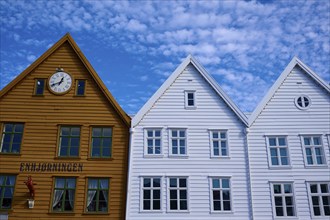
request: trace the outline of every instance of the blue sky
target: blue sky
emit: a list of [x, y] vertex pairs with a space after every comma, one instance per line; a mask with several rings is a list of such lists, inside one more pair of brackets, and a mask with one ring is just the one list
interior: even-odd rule
[[5, 86], [66, 33], [70, 33], [110, 91], [128, 114], [135, 114], [188, 54], [192, 54], [217, 81], [224, 90], [244, 112], [251, 112], [293, 57], [297, 56], [326, 81], [330, 82], [330, 0], [268, 1], [236, 1], [232, 0], [222, 1], [102, 1], [93, 0], [79, 1], [51, 1], [0, 0], [1, 39], [0, 58], [0, 89]]

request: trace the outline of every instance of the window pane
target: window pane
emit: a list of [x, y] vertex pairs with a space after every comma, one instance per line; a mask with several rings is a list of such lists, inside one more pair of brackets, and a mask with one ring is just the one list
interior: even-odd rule
[[92, 150], [92, 156], [95, 157], [99, 157], [100, 155], [100, 151], [101, 153], [100, 148], [101, 147], [93, 147]]
[[144, 187], [151, 187], [151, 179], [149, 178], [144, 178]]
[[188, 100], [188, 106], [194, 106], [194, 100]]
[[213, 203], [213, 207], [215, 211], [221, 210], [221, 205], [220, 201], [214, 201]]
[[153, 199], [160, 199], [160, 190], [154, 190], [153, 193]]
[[155, 141], [155, 146], [160, 146], [160, 141], [161, 140], [157, 139]]
[[161, 135], [161, 134], [160, 130], [155, 130], [155, 137], [160, 137]]
[[218, 138], [218, 132], [212, 132], [213, 136], [213, 138]]
[[230, 203], [230, 201], [224, 201], [223, 204], [224, 206], [224, 210], [227, 211], [231, 210]]
[[214, 190], [213, 193], [213, 200], [220, 200], [220, 191], [218, 190]]
[[180, 199], [182, 200], [183, 199], [187, 199], [187, 194], [186, 190], [180, 190]]
[[286, 143], [285, 138], [280, 138], [278, 139], [279, 143], [279, 146], [286, 146]]
[[275, 185], [273, 186], [274, 190], [275, 195], [276, 194], [280, 194], [281, 192], [281, 185]]
[[295, 216], [294, 209], [293, 207], [289, 207], [285, 208], [287, 209], [287, 216]]
[[313, 206], [319, 206], [319, 197], [317, 196], [312, 196], [312, 200]]
[[150, 210], [151, 209], [150, 204], [150, 200], [144, 200], [143, 203], [143, 209], [146, 210]]
[[153, 187], [160, 187], [160, 178], [153, 178]]
[[287, 193], [292, 193], [292, 189], [291, 184], [284, 184], [284, 192]]
[[93, 138], [92, 143], [94, 148], [95, 147], [101, 147], [101, 144], [102, 138]]
[[275, 197], [275, 206], [283, 206], [282, 199], [282, 197]]
[[177, 179], [175, 178], [170, 178], [170, 187], [176, 187], [177, 185]]
[[180, 131], [180, 137], [185, 137], [185, 131]]
[[282, 207], [276, 207], [276, 216], [284, 216], [283, 209]]
[[186, 155], [185, 151], [185, 147], [180, 147], [180, 154], [184, 155], [185, 153]]
[[324, 193], [328, 193], [329, 192], [328, 185], [329, 184], [320, 184], [321, 192]]
[[93, 137], [100, 137], [102, 133], [101, 134], [102, 130], [101, 128], [93, 128]]
[[193, 99], [194, 97], [194, 93], [188, 93], [188, 99]]
[[304, 140], [304, 144], [306, 145], [310, 145], [310, 138], [305, 137]]
[[272, 161], [272, 165], [279, 165], [278, 158], [276, 157], [272, 157], [271, 160]]
[[172, 145], [173, 147], [177, 147], [178, 145], [178, 141], [176, 140], [172, 140]]
[[181, 201], [180, 202], [180, 210], [187, 210], [187, 201], [185, 200]]
[[230, 192], [228, 190], [224, 190], [223, 193], [223, 200], [230, 200]]
[[172, 137], [177, 137], [177, 132], [178, 131], [174, 130], [172, 132]]
[[225, 132], [221, 132], [220, 135], [222, 139], [226, 138], [226, 133]]
[[281, 157], [281, 161], [282, 165], [288, 165], [288, 158], [286, 157]]
[[276, 146], [276, 138], [269, 138], [269, 145], [272, 146]]
[[153, 131], [152, 130], [148, 130], [147, 133], [148, 138], [149, 137], [153, 137]]
[[23, 124], [15, 124], [15, 132], [22, 133], [23, 131], [23, 126], [24, 128]]
[[320, 216], [321, 215], [319, 206], [314, 206], [313, 209], [315, 217], [316, 216]]
[[153, 200], [153, 210], [160, 210], [160, 200]]
[[180, 146], [185, 146], [185, 140], [180, 140]]
[[108, 147], [104, 147], [102, 152], [102, 156], [105, 157], [110, 157], [111, 155], [111, 149]]
[[315, 184], [311, 184], [310, 187], [311, 193], [317, 193], [318, 191], [317, 185]]
[[170, 199], [177, 199], [177, 191], [175, 190], [170, 190]]
[[321, 145], [320, 142], [320, 138], [318, 137], [313, 137], [314, 145]]
[[143, 198], [146, 199], [150, 199], [151, 197], [151, 195], [150, 190], [144, 190], [143, 193]]
[[222, 179], [222, 188], [229, 188], [229, 179]]
[[61, 135], [64, 136], [69, 136], [70, 134], [70, 128], [68, 127], [61, 127]]
[[103, 147], [110, 147], [112, 144], [112, 139], [110, 138], [103, 138]]
[[285, 148], [280, 148], [280, 154], [282, 157], [286, 157], [287, 155], [287, 149]]
[[100, 179], [100, 188], [103, 189], [108, 189], [109, 187], [109, 180], [107, 179]]
[[220, 188], [220, 183], [219, 179], [213, 179], [212, 181], [213, 185], [213, 188]]
[[88, 179], [88, 189], [97, 189], [98, 187], [98, 180], [96, 179]]
[[286, 195], [285, 200], [287, 206], [292, 206], [293, 204], [293, 198], [291, 196], [287, 196]]
[[177, 202], [175, 199], [174, 201], [170, 201], [170, 210], [177, 210]]

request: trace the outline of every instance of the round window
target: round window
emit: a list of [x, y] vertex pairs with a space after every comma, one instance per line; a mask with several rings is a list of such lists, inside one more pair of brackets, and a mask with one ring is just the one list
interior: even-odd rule
[[300, 109], [306, 109], [310, 107], [311, 103], [311, 101], [309, 97], [305, 95], [301, 95], [301, 96], [296, 97], [295, 101], [295, 105]]

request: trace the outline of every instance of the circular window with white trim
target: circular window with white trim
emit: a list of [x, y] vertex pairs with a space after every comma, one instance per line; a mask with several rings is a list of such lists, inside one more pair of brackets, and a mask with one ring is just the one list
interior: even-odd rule
[[311, 99], [306, 95], [301, 95], [295, 98], [295, 103], [296, 107], [302, 110], [308, 109], [310, 107], [311, 103]]

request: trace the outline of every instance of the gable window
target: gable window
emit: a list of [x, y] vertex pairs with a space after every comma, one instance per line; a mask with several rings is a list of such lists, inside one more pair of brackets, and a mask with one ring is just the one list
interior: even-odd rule
[[161, 144], [162, 138], [162, 130], [160, 129], [145, 129], [145, 146], [146, 154], [149, 155], [161, 155], [162, 153], [162, 148]]
[[23, 135], [24, 125], [23, 123], [4, 123], [1, 141], [1, 145], [0, 152], [3, 153], [11, 153], [16, 154], [20, 153], [20, 151], [22, 140]]
[[295, 206], [293, 190], [293, 184], [291, 183], [273, 183], [272, 186], [272, 198], [274, 213], [276, 217], [283, 217], [296, 216]]
[[44, 93], [45, 83], [45, 79], [36, 79], [35, 82], [35, 87], [34, 94], [37, 95], [43, 95]]
[[211, 156], [214, 157], [226, 157], [229, 155], [228, 148], [228, 138], [227, 131], [223, 131], [217, 130], [216, 131], [212, 131], [210, 132], [211, 138]]
[[197, 92], [193, 91], [187, 91], [183, 92], [185, 93], [185, 108], [189, 109], [193, 109], [196, 108], [196, 100], [195, 93]]
[[75, 194], [76, 186], [76, 180], [75, 178], [61, 177], [56, 177], [55, 179], [54, 190], [53, 195], [52, 210], [56, 212], [60, 212], [73, 211], [74, 209]]
[[70, 157], [76, 157], [79, 155], [80, 137], [80, 127], [78, 126], [62, 126], [60, 127], [59, 146], [59, 150], [58, 154], [59, 156]]
[[0, 177], [0, 209], [10, 209], [12, 205], [12, 203], [14, 192], [16, 177], [12, 175], [5, 175], [1, 174]]
[[311, 208], [313, 211], [313, 216], [317, 217], [320, 216], [330, 216], [330, 182], [322, 182], [320, 183], [309, 183], [309, 193], [311, 204]]
[[273, 136], [275, 137], [267, 137], [267, 141], [269, 158], [270, 166], [273, 167], [278, 167], [289, 166], [289, 158], [288, 147], [286, 137], [277, 137]]
[[210, 177], [211, 183], [211, 208], [212, 212], [227, 212], [232, 210], [231, 199], [230, 179], [228, 178], [222, 177], [220, 178], [216, 177], [212, 177], [211, 179]]
[[109, 180], [108, 178], [88, 178], [87, 202], [87, 206], [86, 211], [89, 212], [107, 212], [108, 210]]
[[111, 157], [112, 137], [112, 128], [110, 127], [96, 127], [92, 128], [92, 142], [91, 157], [96, 158], [109, 158]]
[[315, 166], [326, 165], [325, 157], [324, 155], [324, 151], [322, 143], [321, 136], [302, 136], [302, 143], [304, 151], [305, 157], [305, 164], [308, 166]]
[[172, 178], [168, 178], [169, 183], [168, 193], [169, 197], [168, 202], [169, 200], [169, 211], [187, 211], [188, 209], [188, 185], [187, 178], [183, 177], [170, 177]]
[[161, 210], [161, 178], [159, 177], [145, 177], [143, 178], [142, 179], [142, 202], [141, 200], [142, 206], [142, 210], [145, 211], [154, 211]]
[[295, 103], [296, 107], [303, 110], [304, 109], [306, 109], [310, 107], [311, 103], [311, 101], [309, 97], [305, 95], [302, 95], [295, 98]]
[[85, 80], [80, 79], [76, 80], [76, 95], [79, 96], [84, 96], [85, 94], [85, 90], [86, 80]]
[[175, 156], [186, 156], [187, 154], [187, 140], [186, 129], [171, 129], [169, 130], [170, 142], [170, 155]]

